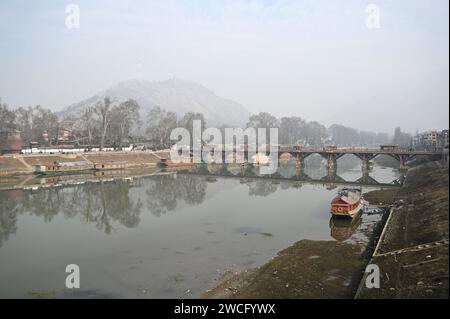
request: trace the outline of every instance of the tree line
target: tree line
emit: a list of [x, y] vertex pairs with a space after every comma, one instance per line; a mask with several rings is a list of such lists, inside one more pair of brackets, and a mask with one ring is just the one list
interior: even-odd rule
[[[46, 132], [47, 142], [50, 146], [58, 143], [62, 129], [72, 132], [71, 140], [76, 144], [91, 147], [95, 145], [102, 149], [107, 146], [120, 147], [128, 144], [138, 137], [142, 140], [150, 141], [161, 148], [171, 146], [170, 134], [174, 128], [179, 127], [185, 128], [192, 133], [193, 120], [201, 120], [203, 129], [207, 127], [206, 119], [202, 113], [188, 112], [180, 116], [159, 106], [153, 107], [142, 119], [139, 104], [133, 99], [118, 103], [105, 96], [105, 98], [75, 114], [71, 113], [61, 116], [39, 105], [32, 107], [20, 107], [14, 110], [10, 108], [0, 100], [0, 131], [15, 129], [19, 131], [24, 142], [28, 143], [33, 141], [43, 143], [43, 132]], [[249, 117], [246, 127], [261, 128], [278, 128], [279, 144], [296, 145], [319, 147], [326, 145], [347, 146], [371, 146], [390, 143], [409, 147], [412, 136], [402, 131], [397, 127], [392, 138], [386, 133], [377, 133], [359, 130], [338, 124], [334, 124], [328, 127], [316, 121], [307, 121], [300, 117], [295, 116], [278, 118], [267, 112], [260, 112]], [[221, 129], [229, 126], [223, 125]]]

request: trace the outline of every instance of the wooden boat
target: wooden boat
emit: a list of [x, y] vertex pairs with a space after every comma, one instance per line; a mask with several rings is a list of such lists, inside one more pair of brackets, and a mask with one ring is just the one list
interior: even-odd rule
[[14, 177], [13, 175], [0, 175], [0, 186], [10, 185], [17, 184], [19, 180], [18, 177]]
[[94, 176], [126, 176], [130, 174], [130, 170], [124, 168], [122, 169], [115, 169], [97, 170], [94, 174]]
[[92, 175], [86, 174], [76, 174], [78, 173], [70, 174], [55, 174], [45, 175], [45, 177], [41, 177], [39, 180], [41, 185], [42, 184], [56, 184], [72, 180], [87, 180], [91, 179], [95, 176], [93, 175], [94, 171], [91, 171]]
[[43, 175], [53, 175], [76, 174], [88, 174], [93, 173], [94, 169], [94, 164], [88, 161], [80, 161], [76, 162], [56, 162], [50, 165], [35, 165], [35, 173]]
[[9, 168], [0, 168], [0, 177], [12, 176], [17, 174], [17, 169], [12, 167], [7, 167]]
[[195, 166], [195, 164], [191, 162], [174, 162], [169, 159], [166, 159], [164, 158], [160, 160], [159, 166], [164, 168], [167, 167], [191, 167]]
[[339, 191], [337, 196], [332, 200], [331, 205], [331, 214], [335, 216], [354, 217], [358, 214], [363, 207], [363, 203], [362, 192], [360, 188], [344, 188]]
[[115, 170], [124, 169], [128, 167], [129, 166], [127, 161], [108, 161], [110, 162], [95, 163], [94, 165], [94, 169], [97, 170], [101, 171], [108, 170]]

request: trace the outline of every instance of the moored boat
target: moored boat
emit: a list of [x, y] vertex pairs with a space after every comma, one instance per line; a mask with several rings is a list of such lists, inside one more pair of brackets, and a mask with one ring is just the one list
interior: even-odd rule
[[37, 174], [48, 175], [57, 175], [72, 174], [76, 173], [77, 174], [81, 174], [92, 173], [94, 170], [94, 164], [88, 161], [80, 161], [76, 162], [54, 162], [54, 164], [46, 165], [35, 165], [35, 171]]
[[169, 159], [164, 158], [160, 160], [159, 166], [163, 168], [168, 167], [191, 167], [195, 166], [195, 164], [191, 162], [182, 162], [184, 161], [178, 162], [173, 162], [173, 161]]
[[8, 167], [6, 168], [0, 168], [0, 177], [9, 177], [17, 174], [17, 169], [12, 167]]
[[363, 203], [362, 192], [360, 188], [344, 188], [339, 191], [337, 196], [332, 200], [331, 205], [331, 214], [335, 216], [354, 217], [360, 212], [363, 207]]
[[108, 161], [110, 162], [106, 162], [96, 163], [94, 164], [94, 168], [97, 170], [103, 171], [106, 170], [113, 170], [124, 169], [128, 167], [129, 166], [127, 161]]

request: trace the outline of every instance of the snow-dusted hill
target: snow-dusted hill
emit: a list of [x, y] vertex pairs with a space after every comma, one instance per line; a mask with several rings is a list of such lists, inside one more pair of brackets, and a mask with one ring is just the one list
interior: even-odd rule
[[138, 80], [132, 80], [121, 82], [116, 85], [82, 101], [71, 105], [63, 109], [62, 114], [76, 113], [88, 106], [94, 105], [98, 101], [107, 96], [111, 97], [113, 101], [120, 102], [129, 99], [133, 99], [137, 101], [141, 107], [141, 115], [145, 116], [150, 109], [157, 105], [167, 110], [175, 112], [180, 116], [187, 112], [199, 112], [203, 113], [207, 121], [208, 126], [213, 126], [225, 124], [230, 125], [245, 125], [249, 114], [247, 110], [241, 105], [233, 101], [219, 97], [208, 89], [198, 84], [178, 79], [172, 79], [165, 81], [157, 82]]

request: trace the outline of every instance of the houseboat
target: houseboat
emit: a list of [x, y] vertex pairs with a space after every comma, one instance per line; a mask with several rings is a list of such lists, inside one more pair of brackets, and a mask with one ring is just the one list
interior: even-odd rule
[[7, 177], [12, 176], [17, 174], [17, 169], [12, 167], [9, 167], [5, 168], [0, 168], [0, 177]]
[[127, 168], [129, 166], [127, 161], [108, 161], [110, 162], [95, 163], [94, 166], [95, 170], [103, 171], [106, 170], [118, 170]]
[[107, 176], [115, 177], [116, 176], [126, 176], [130, 174], [131, 173], [130, 170], [128, 170], [123, 168], [121, 169], [113, 169], [97, 170], [95, 171], [94, 176], [98, 177]]
[[163, 157], [160, 161], [159, 166], [163, 168], [170, 167], [175, 167], [173, 168], [179, 167], [183, 168], [186, 167], [190, 167], [195, 166], [195, 164], [191, 162], [182, 162], [184, 161], [177, 162], [173, 162], [172, 160], [164, 158]]
[[76, 162], [55, 162], [49, 165], [35, 165], [35, 171], [37, 174], [48, 175], [53, 175], [76, 174], [80, 174], [93, 173], [94, 169], [94, 163], [87, 161], [80, 161]]
[[362, 192], [360, 188], [344, 188], [339, 191], [337, 196], [332, 200], [331, 205], [331, 214], [335, 216], [351, 217], [352, 218], [356, 216], [360, 211], [363, 207], [363, 203]]
[[17, 172], [17, 169], [15, 168], [0, 168], [0, 186], [3, 186], [12, 184], [16, 184], [18, 180], [18, 177], [16, 176]]

